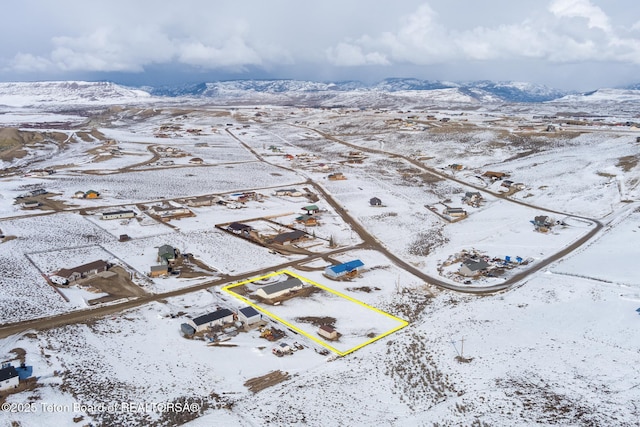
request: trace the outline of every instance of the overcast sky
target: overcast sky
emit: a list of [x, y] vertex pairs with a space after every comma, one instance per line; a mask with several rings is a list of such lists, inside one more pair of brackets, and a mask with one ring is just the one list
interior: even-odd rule
[[323, 81], [358, 80], [369, 83], [388, 77], [413, 77], [423, 79], [465, 81], [482, 79], [528, 81], [565, 89], [586, 90], [640, 82], [640, 7], [637, 0], [397, 0], [393, 2], [373, 2], [369, 0], [326, 0], [309, 2], [297, 0], [55, 0], [3, 0], [0, 53], [0, 81], [60, 80], [108, 80], [131, 85], [188, 83], [219, 80], [260, 78], [299, 79]]

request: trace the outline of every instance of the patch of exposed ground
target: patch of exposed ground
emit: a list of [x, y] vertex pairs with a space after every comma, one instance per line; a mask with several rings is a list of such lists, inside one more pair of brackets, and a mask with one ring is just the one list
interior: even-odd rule
[[256, 393], [286, 380], [290, 377], [288, 373], [279, 370], [277, 371], [273, 371], [267, 374], [262, 376], [249, 379], [244, 384], [248, 389], [254, 393]]

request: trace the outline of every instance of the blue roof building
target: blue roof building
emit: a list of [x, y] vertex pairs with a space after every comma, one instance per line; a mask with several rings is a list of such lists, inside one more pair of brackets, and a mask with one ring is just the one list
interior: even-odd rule
[[325, 275], [331, 278], [335, 279], [350, 274], [357, 274], [360, 268], [364, 266], [364, 264], [361, 260], [357, 259], [345, 263], [332, 266], [325, 267]]

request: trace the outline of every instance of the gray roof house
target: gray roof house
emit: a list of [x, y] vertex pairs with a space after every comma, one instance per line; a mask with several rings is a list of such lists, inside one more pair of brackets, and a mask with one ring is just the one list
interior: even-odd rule
[[467, 277], [471, 277], [479, 275], [481, 271], [487, 269], [490, 265], [483, 260], [466, 260], [460, 268], [459, 271], [460, 274]]

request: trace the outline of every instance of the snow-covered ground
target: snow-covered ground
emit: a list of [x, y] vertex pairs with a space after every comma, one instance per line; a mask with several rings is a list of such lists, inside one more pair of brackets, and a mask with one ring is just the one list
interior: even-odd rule
[[[211, 275], [194, 278], [145, 279], [140, 285], [150, 294], [175, 291], [198, 284], [209, 288], [166, 298], [101, 318], [57, 328], [30, 331], [0, 339], [0, 361], [15, 358], [14, 349], [25, 349], [27, 365], [33, 366], [38, 387], [5, 398], [9, 404], [32, 402], [36, 413], [0, 411], [0, 424], [28, 426], [119, 425], [308, 425], [312, 426], [363, 425], [638, 425], [640, 406], [637, 331], [640, 320], [640, 284], [632, 260], [637, 258], [639, 175], [635, 132], [605, 127], [547, 133], [537, 115], [563, 109], [566, 105], [479, 107], [474, 111], [439, 108], [411, 112], [270, 107], [171, 109], [122, 108], [103, 121], [98, 131], [116, 143], [122, 153], [103, 161], [88, 153], [104, 142], [76, 140], [32, 161], [27, 169], [57, 168], [54, 175], [30, 178], [18, 173], [0, 178], [0, 231], [6, 237], [0, 244], [0, 302], [3, 324], [87, 309], [87, 299], [102, 295], [75, 288], [66, 290], [67, 303], [40, 275], [100, 258], [124, 265], [142, 278], [157, 261], [157, 248], [168, 243], [209, 266]], [[208, 346], [204, 340], [184, 338], [180, 324], [222, 306], [236, 311], [245, 304], [207, 281], [228, 276], [250, 278], [285, 266], [293, 272], [410, 324], [343, 357], [319, 354], [321, 345], [271, 319], [270, 325], [286, 331], [285, 343], [300, 342], [305, 348], [279, 358], [272, 354], [273, 343], [261, 338], [258, 329], [240, 333], [219, 346]], [[534, 264], [557, 253], [595, 228], [597, 219], [605, 226], [584, 246], [499, 294], [476, 296], [441, 290], [393, 264], [373, 243], [379, 244], [427, 275], [454, 283], [456, 264], [441, 272], [446, 261], [463, 250], [476, 250], [491, 257], [520, 256]], [[344, 352], [398, 325], [392, 319], [326, 290], [267, 309], [310, 334], [316, 333], [304, 316], [332, 316], [344, 338], [335, 348]], [[270, 224], [265, 217], [289, 226], [309, 203], [321, 207], [320, 226], [306, 228], [320, 238], [307, 254], [283, 255], [219, 230], [215, 225], [246, 221], [265, 233]], [[226, 200], [241, 191], [255, 191], [266, 196], [234, 210], [219, 204], [191, 208], [195, 216], [160, 223], [143, 212], [157, 202], [210, 194]], [[52, 200], [65, 203], [61, 211], [22, 210], [14, 199], [40, 186], [53, 193]], [[2, 123], [75, 123], [65, 134], [77, 131], [74, 118], [19, 108]], [[352, 281], [331, 281], [321, 273], [327, 265], [361, 258], [366, 267]], [[494, 194], [502, 187], [478, 177], [486, 170], [506, 171], [526, 188], [507, 197]], [[374, 243], [362, 238], [314, 188], [309, 179], [328, 192], [348, 214], [374, 237]], [[151, 147], [174, 147], [188, 154], [167, 167], [151, 164]], [[275, 372], [284, 372], [282, 381], [254, 394], [245, 382]], [[141, 219], [102, 221], [99, 211], [133, 208]], [[565, 222], [546, 233], [535, 232], [530, 221], [539, 214]], [[276, 189], [293, 188], [314, 191], [320, 200], [274, 195]], [[466, 208], [468, 217], [452, 223], [440, 214], [445, 205]], [[480, 191], [485, 199], [479, 208], [461, 204], [466, 191]], [[73, 199], [75, 191], [99, 190], [100, 200]], [[530, 121], [543, 129], [526, 136], [517, 127]], [[147, 95], [124, 91], [115, 98], [138, 102]], [[364, 150], [362, 163], [347, 163], [349, 152]], [[481, 278], [473, 286], [503, 282], [503, 278]], [[327, 180], [333, 172], [345, 173], [347, 180]], [[176, 411], [177, 403], [194, 405], [190, 411]], [[369, 206], [372, 196], [382, 199], [382, 207]], [[462, 163], [465, 169], [453, 172], [447, 165]], [[332, 236], [338, 247], [330, 249], [325, 239]], [[201, 166], [188, 162], [194, 156], [204, 159]], [[34, 102], [28, 92], [18, 105]], [[118, 241], [120, 234], [128, 234], [132, 240]], [[155, 137], [162, 127], [169, 137]], [[31, 159], [15, 161], [21, 168]], [[526, 270], [519, 265], [508, 274]]]

